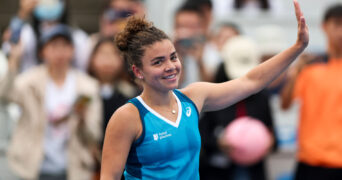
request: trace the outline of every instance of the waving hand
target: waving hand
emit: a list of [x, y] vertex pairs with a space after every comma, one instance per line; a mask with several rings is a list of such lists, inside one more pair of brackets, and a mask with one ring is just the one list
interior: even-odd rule
[[293, 0], [294, 4], [296, 17], [297, 19], [298, 27], [297, 44], [302, 45], [304, 47], [306, 47], [308, 45], [309, 41], [309, 36], [308, 27], [307, 27], [305, 19], [302, 12], [300, 8], [300, 6], [297, 0]]

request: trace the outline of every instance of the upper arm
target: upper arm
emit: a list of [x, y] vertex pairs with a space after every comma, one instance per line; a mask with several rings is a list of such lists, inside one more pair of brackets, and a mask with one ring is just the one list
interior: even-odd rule
[[139, 118], [139, 113], [135, 106], [129, 103], [121, 107], [114, 113], [109, 122], [107, 127], [105, 136], [102, 156], [101, 173], [101, 180], [107, 180], [120, 179], [125, 166], [126, 161], [132, 144], [137, 138], [141, 133], [142, 127]]
[[221, 83], [212, 83], [202, 82], [194, 83], [183, 89], [182, 88], [182, 92], [192, 99], [196, 105], [199, 111], [213, 111], [222, 109], [239, 101], [255, 93], [258, 88], [256, 84], [251, 80], [244, 76], [243, 77]]

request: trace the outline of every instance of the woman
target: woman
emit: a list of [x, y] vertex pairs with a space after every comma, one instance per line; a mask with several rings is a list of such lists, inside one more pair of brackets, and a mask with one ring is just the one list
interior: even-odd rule
[[102, 160], [101, 180], [119, 179], [125, 167], [125, 179], [199, 179], [198, 166], [201, 142], [198, 127], [198, 112], [219, 110], [237, 102], [261, 90], [277, 76], [288, 67], [291, 62], [304, 50], [308, 43], [308, 32], [305, 21], [297, 1], [294, 0], [296, 15], [298, 23], [298, 35], [296, 43], [292, 46], [269, 60], [253, 69], [244, 76], [227, 82], [217, 84], [200, 82], [194, 83], [183, 89], [177, 90], [181, 67], [175, 48], [165, 33], [150, 24], [142, 19], [131, 18], [126, 27], [116, 38], [116, 44], [123, 54], [125, 59], [130, 63], [133, 74], [142, 81], [143, 93], [118, 109], [113, 115], [107, 127]]
[[103, 38], [96, 44], [89, 60], [88, 73], [99, 81], [100, 85], [100, 92], [104, 108], [104, 115], [103, 132], [105, 132], [106, 127], [109, 120], [115, 110], [127, 102], [128, 99], [136, 95], [138, 94], [134, 91], [134, 95], [132, 95], [126, 92], [122, 92], [126, 89], [120, 89], [120, 85], [125, 81], [124, 79], [124, 70], [123, 72], [124, 64], [123, 60], [120, 55], [118, 50], [113, 42], [113, 38]]

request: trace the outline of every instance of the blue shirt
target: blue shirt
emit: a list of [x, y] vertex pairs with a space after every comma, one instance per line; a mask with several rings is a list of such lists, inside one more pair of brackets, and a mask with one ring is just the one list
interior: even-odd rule
[[176, 89], [173, 92], [176, 98], [178, 106], [178, 116], [176, 122], [171, 121], [165, 118], [146, 105], [140, 96], [130, 100], [129, 102], [135, 105], [139, 111], [143, 127], [143, 131], [141, 137], [132, 144], [127, 161], [124, 174], [126, 180], [137, 179], [178, 179], [185, 180], [190, 179], [192, 180], [199, 179], [199, 157], [201, 144], [201, 140], [198, 127], [198, 111], [194, 103], [186, 96]]

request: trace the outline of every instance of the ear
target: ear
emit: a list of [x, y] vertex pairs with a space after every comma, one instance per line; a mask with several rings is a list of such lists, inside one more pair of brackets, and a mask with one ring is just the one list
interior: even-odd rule
[[136, 78], [141, 79], [143, 79], [143, 74], [140, 68], [135, 65], [132, 65], [132, 70]]

